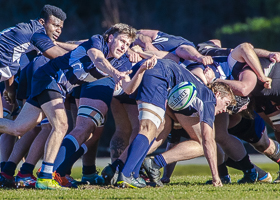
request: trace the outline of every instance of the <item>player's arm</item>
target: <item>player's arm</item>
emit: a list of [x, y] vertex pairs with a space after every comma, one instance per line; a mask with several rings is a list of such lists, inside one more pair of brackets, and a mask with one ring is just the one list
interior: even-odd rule
[[73, 43], [68, 43], [60, 42], [56, 41], [55, 44], [60, 47], [67, 51], [71, 51], [78, 47], [80, 45]]
[[138, 45], [136, 45], [132, 47], [131, 50], [137, 53], [143, 58], [148, 59], [155, 55], [157, 59], [169, 59], [173, 60], [177, 63], [179, 63], [180, 59], [177, 55], [170, 53], [166, 51], [143, 51], [141, 47]]
[[205, 56], [199, 53], [196, 49], [196, 48], [190, 45], [182, 45], [176, 49], [176, 55], [186, 60], [192, 60], [203, 64], [204, 65], [212, 64], [213, 62], [213, 60], [211, 56]]
[[201, 122], [202, 142], [204, 153], [205, 156], [208, 162], [212, 175], [212, 182], [214, 186], [222, 186], [222, 184], [218, 173], [217, 160], [217, 150], [216, 143], [214, 137], [213, 129], [206, 123], [205, 122]]
[[262, 49], [254, 48], [254, 50], [257, 56], [259, 57], [263, 57], [268, 58], [273, 62], [280, 62], [280, 52], [272, 52]]
[[136, 91], [136, 90], [140, 84], [142, 80], [144, 74], [146, 70], [151, 69], [156, 65], [157, 61], [156, 57], [154, 55], [152, 58], [148, 59], [144, 62], [142, 64], [139, 68], [131, 80], [128, 74], [122, 81], [122, 87], [125, 93], [130, 94], [131, 94]]
[[50, 48], [43, 52], [43, 55], [48, 58], [51, 59], [53, 59], [59, 56], [61, 56], [68, 52], [69, 51], [67, 51], [64, 49], [58, 46], [54, 46]]
[[137, 32], [137, 36], [135, 41], [134, 42], [135, 45], [139, 45], [140, 46], [146, 51], [147, 50], [151, 51], [155, 51], [159, 50], [157, 49], [153, 46], [152, 41], [156, 38], [159, 31], [155, 30], [140, 30], [138, 31]]
[[104, 56], [103, 52], [95, 48], [90, 48], [87, 52], [87, 54], [98, 69], [100, 69], [100, 70], [114, 78], [114, 80], [116, 84], [127, 75], [127, 72], [121, 72], [114, 68], [110, 63]]

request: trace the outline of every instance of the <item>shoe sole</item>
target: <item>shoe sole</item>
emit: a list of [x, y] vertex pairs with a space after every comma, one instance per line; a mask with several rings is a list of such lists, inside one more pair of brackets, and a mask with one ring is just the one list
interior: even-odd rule
[[49, 190], [68, 190], [71, 188], [61, 187], [55, 188], [47, 186], [43, 185], [45, 184], [36, 183], [35, 186], [36, 189]]
[[137, 187], [136, 187], [124, 181], [118, 181], [117, 184], [119, 187], [126, 188], [139, 188]]

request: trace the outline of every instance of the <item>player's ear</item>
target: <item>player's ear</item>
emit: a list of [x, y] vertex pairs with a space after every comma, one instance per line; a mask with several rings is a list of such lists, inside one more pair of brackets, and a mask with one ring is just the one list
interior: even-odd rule
[[220, 92], [216, 92], [215, 95], [216, 98], [220, 96]]
[[45, 20], [42, 18], [41, 17], [38, 21], [43, 25], [45, 24]]
[[114, 38], [114, 37], [111, 33], [108, 38], [108, 43], [112, 42]]

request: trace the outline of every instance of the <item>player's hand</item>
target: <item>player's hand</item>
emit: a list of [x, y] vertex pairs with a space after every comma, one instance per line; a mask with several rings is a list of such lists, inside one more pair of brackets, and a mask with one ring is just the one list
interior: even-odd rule
[[264, 83], [264, 87], [268, 89], [272, 89], [271, 88], [272, 79], [268, 77], [263, 77], [265, 78], [260, 78], [260, 80]]
[[138, 45], [135, 45], [130, 49], [137, 53], [142, 53], [143, 52], [142, 48]]
[[208, 84], [212, 83], [213, 81], [216, 77], [214, 71], [212, 70], [213, 69], [207, 66], [203, 72]]
[[6, 102], [11, 105], [15, 104], [16, 100], [15, 95], [15, 93], [8, 92], [6, 89], [3, 93], [3, 96]]
[[214, 187], [222, 187], [223, 185], [219, 177], [218, 178], [214, 179], [216, 178], [213, 178], [212, 183]]
[[196, 61], [200, 63], [201, 63], [206, 66], [206, 65], [213, 64], [213, 60], [211, 56], [201, 56], [197, 58]]
[[142, 60], [143, 58], [137, 53], [134, 52], [129, 54], [129, 58], [130, 62], [135, 63], [136, 63]]
[[275, 63], [276, 62], [280, 62], [280, 52], [271, 52], [269, 55], [269, 59], [273, 62]]
[[120, 84], [118, 85], [122, 86], [121, 81], [121, 80], [125, 79], [126, 76], [132, 73], [132, 70], [127, 70], [129, 71], [115, 73], [113, 76], [114, 82], [115, 80], [115, 84]]
[[154, 55], [149, 59], [148, 59], [143, 63], [139, 69], [140, 71], [140, 73], [146, 70], [151, 69], [156, 65], [157, 61], [157, 59], [155, 55]]

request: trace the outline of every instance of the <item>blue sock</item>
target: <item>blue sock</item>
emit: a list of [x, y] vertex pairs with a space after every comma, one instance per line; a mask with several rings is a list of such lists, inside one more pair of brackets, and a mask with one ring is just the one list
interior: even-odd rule
[[122, 171], [124, 175], [124, 176], [129, 177], [136, 166], [146, 152], [149, 147], [149, 141], [147, 137], [139, 133], [130, 145], [128, 150], [128, 154], [127, 159], [125, 163], [124, 167]]
[[71, 135], [67, 135], [63, 140], [60, 148], [55, 161], [54, 164], [54, 169], [57, 169], [60, 164], [67, 158], [73, 155], [79, 148], [79, 144], [75, 137]]
[[23, 163], [22, 167], [20, 169], [21, 174], [33, 174], [33, 171], [35, 167], [35, 165], [28, 163]]
[[163, 154], [158, 154], [160, 155], [156, 155], [154, 158], [155, 163], [159, 166], [161, 167], [165, 167], [167, 164], [163, 156], [161, 155]]
[[15, 172], [17, 165], [16, 163], [9, 161], [8, 160], [5, 164], [4, 169], [3, 167], [2, 172], [6, 173], [7, 175], [12, 176], [16, 173]]
[[47, 179], [52, 179], [53, 168], [54, 164], [52, 163], [48, 163], [43, 161], [40, 173], [38, 174], [38, 178]]
[[156, 138], [154, 138], [150, 144], [148, 149], [147, 149], [145, 153], [137, 164], [133, 171], [133, 176], [134, 178], [138, 178], [139, 176], [139, 172], [143, 162], [149, 150]]
[[57, 169], [54, 168], [55, 171], [60, 174], [61, 177], [65, 176], [67, 174], [71, 175], [71, 169], [73, 165], [83, 154], [87, 152], [87, 148], [86, 145], [83, 144], [76, 152], [69, 157], [65, 158], [63, 162], [59, 165]]

